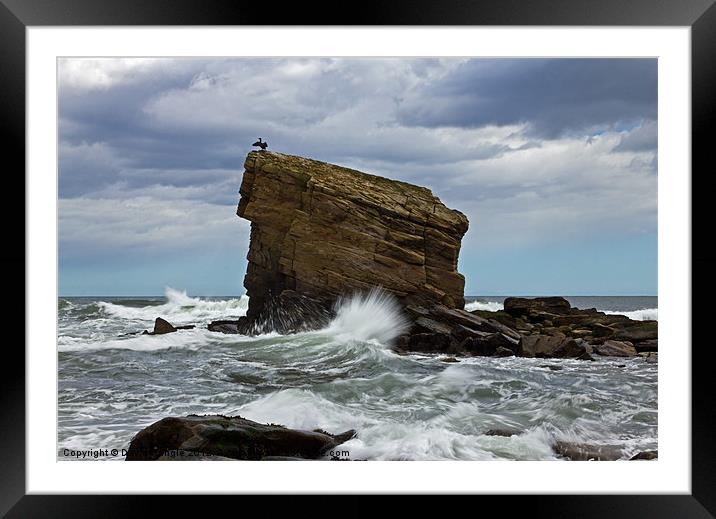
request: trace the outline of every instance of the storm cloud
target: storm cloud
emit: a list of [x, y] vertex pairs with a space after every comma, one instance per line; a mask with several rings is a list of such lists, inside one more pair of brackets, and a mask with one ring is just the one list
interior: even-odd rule
[[[655, 237], [635, 253], [633, 270], [640, 269], [645, 293], [655, 290], [656, 254], [656, 207], [657, 62], [653, 59], [409, 59], [255, 58], [217, 59], [60, 59], [59, 64], [59, 163], [61, 291], [92, 293], [93, 277], [142, 262], [145, 274], [118, 290], [128, 293], [160, 293], [163, 285], [175, 282], [162, 274], [162, 266], [183, 259], [189, 271], [211, 278], [204, 269], [236, 273], [230, 280], [210, 279], [204, 289], [241, 294], [248, 228], [235, 214], [244, 157], [258, 135], [268, 140], [270, 149], [332, 162], [429, 187], [449, 205], [466, 213], [471, 222], [460, 259], [460, 270], [467, 275], [467, 293], [483, 293], [509, 286], [497, 259], [500, 254], [542, 254], [578, 243], [623, 242], [631, 237]], [[619, 291], [619, 279], [603, 280], [605, 274], [584, 270], [585, 285]], [[625, 261], [616, 251], [604, 261]]]

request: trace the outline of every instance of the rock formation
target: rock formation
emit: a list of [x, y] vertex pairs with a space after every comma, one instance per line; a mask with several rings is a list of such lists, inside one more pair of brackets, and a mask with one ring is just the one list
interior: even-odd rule
[[507, 298], [504, 302], [504, 310], [495, 312], [477, 310], [472, 312], [476, 315], [493, 319], [518, 332], [521, 336], [518, 355], [532, 357], [560, 357], [566, 348], [576, 354], [575, 344], [585, 355], [566, 355], [582, 358], [591, 358], [590, 353], [605, 356], [628, 357], [654, 354], [658, 349], [658, 322], [648, 320], [642, 321], [632, 320], [623, 315], [609, 315], [594, 309], [574, 309], [566, 299], [559, 297], [546, 298]]
[[468, 229], [468, 220], [462, 213], [448, 208], [426, 188], [405, 183], [314, 160], [272, 152], [250, 152], [246, 159], [237, 214], [251, 222], [251, 235], [247, 269], [244, 285], [250, 298], [247, 316], [238, 326], [238, 331], [260, 330], [265, 327], [286, 331], [319, 325], [329, 317], [336, 297], [379, 286], [396, 296], [403, 305], [427, 306], [440, 303], [448, 308], [463, 308], [464, 277], [456, 270], [462, 237]]
[[249, 152], [245, 162], [237, 215], [252, 222], [245, 285], [249, 299], [248, 314], [237, 321], [226, 320], [211, 322], [209, 329], [216, 332], [250, 334], [268, 331], [287, 333], [322, 327], [333, 317], [336, 298], [380, 286], [397, 298], [411, 326], [393, 345], [399, 350], [464, 355], [593, 359], [592, 354], [615, 356], [646, 355], [657, 351], [657, 323], [653, 321], [633, 321], [624, 316], [607, 315], [594, 309], [576, 310], [562, 297], [532, 298], [507, 298], [501, 312], [464, 311], [464, 278], [457, 269], [461, 240], [468, 228], [468, 220], [461, 212], [448, 208], [426, 188], [318, 161], [272, 152]]
[[151, 332], [144, 330], [141, 334], [148, 335], [159, 335], [176, 332], [177, 330], [188, 329], [192, 329], [196, 326], [194, 325], [175, 326], [170, 323], [161, 317], [156, 317], [154, 327]]
[[355, 436], [355, 431], [351, 430], [335, 435], [320, 430], [312, 431], [292, 430], [277, 424], [261, 424], [238, 416], [232, 417], [217, 415], [200, 416], [190, 415], [186, 417], [167, 417], [143, 429], [132, 439], [126, 455], [126, 461], [222, 459], [257, 460], [285, 457], [297, 459], [318, 459], [331, 449]]

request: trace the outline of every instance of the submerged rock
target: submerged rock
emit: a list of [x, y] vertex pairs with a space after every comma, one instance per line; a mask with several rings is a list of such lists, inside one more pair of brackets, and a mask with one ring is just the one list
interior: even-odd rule
[[209, 331], [220, 332], [222, 333], [235, 334], [239, 333], [238, 328], [238, 321], [234, 320], [218, 320], [210, 323], [207, 327]]
[[642, 451], [636, 454], [629, 459], [631, 460], [651, 460], [658, 459], [658, 451], [654, 450], [652, 451]]
[[658, 363], [658, 353], [656, 352], [646, 352], [648, 353], [641, 354], [639, 354], [644, 356], [646, 362], [651, 363]]
[[486, 436], [490, 436], [511, 437], [520, 434], [520, 431], [509, 429], [490, 429], [484, 433]]
[[[335, 435], [321, 431], [309, 431], [295, 430], [273, 424], [261, 424], [238, 416], [230, 417], [215, 415], [200, 416], [190, 415], [186, 417], [171, 417], [165, 418], [143, 429], [132, 439], [126, 457], [126, 461], [164, 459], [176, 452], [190, 453], [210, 459], [224, 458], [244, 460], [260, 460], [267, 457], [293, 457], [305, 459], [318, 459], [332, 448], [354, 437], [356, 432], [351, 430]], [[190, 459], [189, 455], [177, 457]]]
[[157, 317], [155, 321], [154, 327], [151, 332], [144, 330], [141, 334], [148, 335], [158, 335], [176, 332], [177, 330], [186, 329], [191, 329], [195, 328], [195, 325], [189, 325], [175, 326], [170, 323], [161, 317]]
[[557, 441], [553, 446], [554, 452], [558, 455], [573, 461], [612, 461], [620, 459], [623, 455], [620, 447], [609, 445], [594, 445], [564, 441]]

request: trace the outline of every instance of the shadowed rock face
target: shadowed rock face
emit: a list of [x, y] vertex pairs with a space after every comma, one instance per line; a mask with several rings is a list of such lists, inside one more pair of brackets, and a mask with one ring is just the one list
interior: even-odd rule
[[[250, 298], [246, 321], [252, 323], [292, 314], [281, 310], [286, 292], [304, 299], [309, 307], [305, 314], [321, 315], [322, 309], [330, 309], [338, 296], [379, 286], [395, 295], [404, 306], [441, 304], [449, 308], [462, 308], [464, 304], [464, 278], [456, 269], [462, 237], [468, 229], [468, 220], [462, 213], [448, 208], [428, 189], [305, 158], [266, 151], [249, 153], [246, 159], [237, 214], [251, 222], [251, 235], [247, 269], [244, 285]], [[296, 297], [290, 297], [291, 305], [296, 306]]]

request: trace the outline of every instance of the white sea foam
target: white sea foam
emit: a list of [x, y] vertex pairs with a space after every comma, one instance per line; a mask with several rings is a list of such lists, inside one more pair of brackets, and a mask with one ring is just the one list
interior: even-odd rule
[[469, 312], [476, 310], [490, 311], [493, 312], [499, 311], [504, 309], [503, 303], [492, 301], [473, 301], [465, 304], [464, 309]]
[[351, 341], [367, 342], [372, 340], [385, 345], [405, 331], [408, 325], [407, 320], [393, 296], [379, 288], [375, 288], [367, 293], [357, 293], [350, 297], [338, 302], [336, 317], [324, 331], [333, 336], [340, 342]]
[[275, 337], [279, 335], [274, 333], [257, 336], [248, 336], [229, 334], [221, 334], [212, 332], [205, 328], [197, 328], [189, 330], [178, 330], [177, 332], [159, 335], [150, 335], [138, 333], [134, 335], [107, 339], [106, 337], [88, 338], [78, 338], [63, 336], [58, 337], [58, 351], [62, 352], [92, 350], [107, 350], [111, 349], [141, 351], [155, 351], [171, 349], [185, 349], [194, 350], [207, 347], [213, 343], [228, 343], [245, 342]]
[[249, 299], [245, 294], [239, 298], [220, 300], [207, 300], [188, 296], [186, 291], [180, 291], [167, 287], [164, 292], [168, 302], [160, 305], [152, 305], [140, 307], [134, 307], [108, 302], [97, 303], [105, 314], [122, 319], [148, 321], [153, 321], [158, 317], [162, 317], [174, 324], [179, 323], [189, 323], [206, 322], [216, 319], [234, 319], [246, 314]]
[[631, 311], [619, 311], [603, 310], [606, 314], [613, 315], [624, 315], [633, 320], [658, 320], [658, 308], [648, 308], [646, 309], [642, 309]]
[[[323, 330], [283, 336], [276, 334], [253, 337], [209, 332], [202, 321], [244, 314], [248, 298], [209, 302], [168, 288], [167, 301], [154, 304], [131, 301], [86, 305], [80, 302], [62, 321], [58, 344], [61, 354], [59, 360], [60, 447], [81, 448], [126, 444], [139, 429], [163, 417], [193, 413], [238, 414], [259, 422], [273, 422], [300, 429], [320, 428], [335, 433], [356, 428], [358, 436], [340, 445], [353, 459], [390, 460], [417, 459], [422, 460], [557, 459], [551, 445], [557, 440], [622, 446], [625, 459], [639, 451], [657, 448], [657, 366], [639, 359], [601, 359], [593, 363], [569, 359], [549, 359], [465, 357], [455, 364], [444, 364], [437, 355], [397, 355], [385, 346], [404, 330], [405, 322], [394, 299], [379, 290], [344, 299], [337, 307], [335, 319]], [[198, 324], [197, 328], [159, 336], [123, 335], [149, 328], [158, 315], [176, 323]], [[510, 429], [521, 433], [509, 437], [486, 435], [490, 429]], [[643, 317], [657, 317], [646, 309], [622, 314], [641, 312]], [[120, 350], [150, 352], [139, 354]]]

